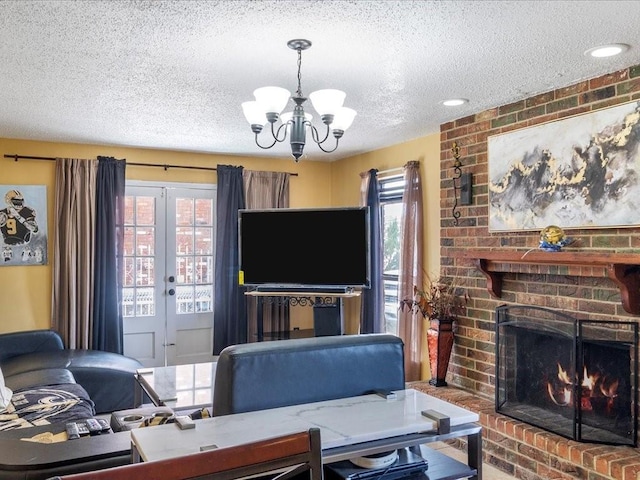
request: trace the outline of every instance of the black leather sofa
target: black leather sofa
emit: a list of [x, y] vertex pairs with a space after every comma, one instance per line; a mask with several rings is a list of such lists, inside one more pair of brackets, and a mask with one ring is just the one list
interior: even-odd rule
[[[214, 386], [213, 415], [221, 415], [361, 395], [377, 390], [397, 390], [405, 388], [403, 343], [398, 337], [384, 334], [368, 335], [334, 336], [264, 342], [231, 346], [222, 351], [218, 361]], [[130, 432], [126, 431], [51, 445], [33, 444], [17, 440], [23, 436], [15, 429], [0, 436], [0, 480], [43, 480], [55, 475], [94, 470], [129, 463]], [[47, 343], [51, 340], [45, 334], [41, 345], [46, 351], [55, 350]], [[5, 459], [2, 451], [15, 452]], [[42, 431], [41, 426], [27, 430]], [[42, 371], [42, 375], [57, 374]], [[5, 356], [0, 352], [0, 363]]]
[[0, 334], [0, 368], [4, 376], [6, 385], [14, 391], [41, 386], [77, 383], [84, 388], [95, 405], [96, 414], [107, 413], [134, 407], [135, 370], [142, 367], [138, 361], [128, 357], [108, 352], [89, 350], [77, 350], [65, 349], [61, 338], [57, 332], [50, 330], [34, 330], [30, 331]]
[[[108, 352], [65, 349], [61, 338], [55, 331], [47, 330], [30, 331], [0, 334], [0, 367], [7, 387], [13, 390], [13, 402], [17, 398], [22, 402], [33, 397], [26, 397], [25, 392], [43, 392], [42, 402], [51, 402], [51, 411], [56, 409], [54, 403], [58, 403], [59, 414], [47, 416], [48, 425], [37, 426], [0, 431], [0, 480], [42, 480], [57, 474], [65, 474], [110, 467], [129, 463], [131, 458], [129, 432], [116, 433], [52, 444], [28, 442], [21, 440], [46, 432], [55, 434], [65, 431], [65, 419], [79, 420], [75, 416], [84, 413], [84, 417], [126, 409], [134, 406], [135, 370], [142, 366], [137, 360]], [[54, 393], [68, 391], [70, 395], [78, 395], [82, 402], [68, 409], [58, 401], [63, 397], [56, 397]]]
[[217, 416], [361, 395], [379, 390], [393, 391], [405, 389], [403, 341], [396, 336], [385, 334], [368, 334], [319, 337], [289, 340], [282, 340], [229, 346], [221, 352], [217, 364], [213, 400], [213, 415]]

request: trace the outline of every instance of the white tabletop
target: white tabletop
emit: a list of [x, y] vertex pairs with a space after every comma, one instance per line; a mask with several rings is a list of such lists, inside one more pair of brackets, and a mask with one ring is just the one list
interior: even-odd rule
[[202, 447], [227, 447], [305, 430], [314, 427], [321, 429], [322, 450], [386, 438], [436, 430], [436, 423], [420, 414], [424, 410], [435, 410], [450, 418], [451, 427], [479, 421], [478, 414], [415, 390], [398, 390], [396, 399], [387, 400], [375, 394], [347, 398], [209, 418], [196, 421], [196, 429], [182, 430], [173, 424], [131, 430], [132, 441], [135, 445], [142, 460], [153, 461], [200, 452]]

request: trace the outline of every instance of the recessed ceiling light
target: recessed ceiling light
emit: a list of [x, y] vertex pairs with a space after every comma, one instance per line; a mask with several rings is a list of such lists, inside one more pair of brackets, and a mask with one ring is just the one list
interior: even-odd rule
[[586, 51], [585, 55], [599, 58], [606, 57], [614, 56], [622, 53], [628, 50], [630, 46], [626, 44], [619, 43], [617, 44], [611, 44], [595, 47]]
[[468, 103], [468, 99], [461, 98], [457, 98], [455, 99], [451, 99], [443, 101], [442, 104], [446, 106], [459, 106]]

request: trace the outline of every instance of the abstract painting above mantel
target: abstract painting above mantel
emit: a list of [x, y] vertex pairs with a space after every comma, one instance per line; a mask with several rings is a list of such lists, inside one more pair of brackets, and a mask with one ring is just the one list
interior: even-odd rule
[[504, 231], [539, 230], [548, 225], [558, 225], [564, 228], [599, 228], [640, 225], [640, 102], [632, 102], [601, 110], [489, 137], [488, 142], [489, 190], [489, 231]]

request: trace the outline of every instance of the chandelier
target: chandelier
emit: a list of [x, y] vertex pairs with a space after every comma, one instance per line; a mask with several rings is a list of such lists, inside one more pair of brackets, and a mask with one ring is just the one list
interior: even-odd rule
[[[302, 95], [301, 82], [301, 63], [302, 51], [311, 47], [311, 41], [303, 39], [294, 39], [287, 43], [288, 47], [298, 52], [297, 90], [292, 98], [289, 91], [283, 88], [271, 86], [258, 88], [254, 91], [255, 101], [251, 101], [242, 103], [243, 112], [255, 135], [255, 142], [261, 149], [269, 149], [277, 143], [284, 142], [289, 134], [289, 140], [293, 157], [297, 163], [303, 154], [306, 138], [306, 130], [309, 129], [313, 140], [323, 152], [330, 153], [336, 150], [340, 139], [343, 135], [345, 130], [351, 125], [356, 114], [354, 110], [342, 106], [346, 95], [343, 91], [332, 89], [325, 89], [312, 92], [309, 96], [313, 106], [326, 126], [326, 133], [322, 139], [317, 128], [311, 124], [312, 116], [304, 111], [303, 103], [308, 99]], [[263, 147], [259, 142], [258, 137], [267, 121], [271, 126], [272, 143]], [[331, 132], [335, 140], [335, 147], [327, 149], [323, 146], [329, 138]], [[295, 105], [292, 112], [282, 113], [288, 102], [291, 97]], [[275, 123], [281, 122], [277, 128]]]

